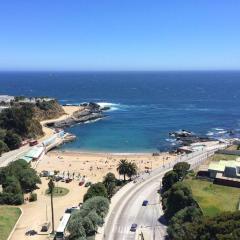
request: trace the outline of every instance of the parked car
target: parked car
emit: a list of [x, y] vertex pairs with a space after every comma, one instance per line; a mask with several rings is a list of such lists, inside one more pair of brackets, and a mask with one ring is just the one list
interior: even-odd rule
[[148, 204], [148, 200], [144, 200], [142, 204], [142, 206], [147, 206]]
[[137, 224], [133, 223], [131, 226], [130, 231], [132, 232], [136, 232], [137, 226]]

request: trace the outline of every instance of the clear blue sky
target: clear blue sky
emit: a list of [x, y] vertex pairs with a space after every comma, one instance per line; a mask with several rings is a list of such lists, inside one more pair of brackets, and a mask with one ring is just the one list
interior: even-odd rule
[[240, 69], [240, 0], [234, 0], [112, 0], [8, 0], [0, 2], [0, 70], [153, 70], [220, 69]]

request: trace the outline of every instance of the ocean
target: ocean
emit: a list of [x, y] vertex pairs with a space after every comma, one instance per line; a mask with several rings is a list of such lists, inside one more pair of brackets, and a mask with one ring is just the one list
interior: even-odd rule
[[240, 71], [192, 71], [168, 72], [4, 72], [0, 73], [0, 94], [32, 96], [47, 96], [57, 98], [61, 104], [75, 104], [92, 101], [107, 106], [111, 106], [111, 110], [106, 112], [105, 118], [95, 122], [73, 126], [67, 130], [77, 136], [77, 141], [63, 145], [61, 149], [68, 150], [114, 152], [141, 152], [166, 151], [176, 143], [169, 136], [169, 132], [181, 129], [190, 130], [197, 134], [212, 136], [222, 136], [229, 130], [240, 131]]

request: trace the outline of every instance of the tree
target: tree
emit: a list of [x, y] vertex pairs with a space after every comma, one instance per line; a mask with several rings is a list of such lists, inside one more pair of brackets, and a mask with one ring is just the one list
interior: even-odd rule
[[55, 185], [52, 178], [49, 180], [48, 186], [49, 190], [49, 192], [51, 195], [51, 206], [52, 220], [52, 233], [54, 233], [54, 215], [53, 200], [53, 194]]
[[0, 156], [5, 152], [9, 151], [9, 149], [5, 142], [4, 143], [1, 139], [0, 141]]
[[16, 177], [12, 176], [7, 176], [5, 181], [3, 185], [3, 188], [4, 192], [15, 194], [22, 194], [22, 191], [21, 186], [18, 179]]
[[26, 168], [28, 169], [23, 169], [19, 174], [19, 178], [22, 189], [25, 192], [31, 192], [38, 188], [37, 185], [41, 183], [41, 181], [35, 170], [31, 168]]
[[109, 201], [106, 197], [96, 196], [98, 197], [93, 197], [89, 199], [85, 202], [83, 204], [81, 208], [80, 215], [83, 217], [87, 216], [92, 210], [96, 210], [96, 213], [103, 219], [106, 215], [109, 209]]
[[166, 172], [164, 175], [164, 176], [162, 180], [162, 188], [163, 192], [168, 191], [172, 186], [174, 184], [178, 181], [178, 174], [174, 171], [173, 170]]
[[118, 165], [117, 170], [119, 174], [124, 176], [124, 181], [126, 181], [126, 176], [128, 172], [128, 169], [129, 165], [127, 161], [128, 160], [123, 159], [121, 160], [120, 161]]
[[201, 210], [199, 208], [192, 206], [191, 207], [187, 207], [177, 212], [171, 219], [167, 229], [169, 238], [172, 239], [176, 240], [181, 239], [186, 239], [184, 238], [186, 234], [183, 227], [184, 224], [187, 225], [187, 223], [198, 222], [200, 222], [203, 215]]
[[179, 180], [183, 179], [186, 175], [187, 174], [189, 169], [190, 169], [190, 164], [186, 162], [178, 162], [178, 163], [174, 165], [173, 169], [178, 175]]
[[132, 176], [136, 175], [137, 173], [137, 165], [135, 163], [129, 162], [128, 165], [127, 171], [127, 175], [130, 179], [131, 181]]
[[92, 185], [91, 185], [87, 192], [84, 196], [83, 202], [84, 200], [84, 202], [89, 199], [96, 196], [108, 197], [107, 190], [103, 183], [100, 182]]
[[111, 198], [113, 195], [115, 191], [116, 183], [117, 180], [114, 174], [110, 172], [109, 173], [108, 172], [104, 178], [103, 183], [107, 190], [108, 198]]
[[191, 240], [195, 239], [208, 240], [208, 239], [215, 240], [236, 240], [240, 239], [240, 212], [237, 211], [232, 213], [228, 212], [221, 213], [221, 214], [215, 217], [201, 217], [197, 220], [190, 222], [186, 222], [181, 225], [181, 229], [177, 228], [172, 228], [170, 234], [170, 240]]
[[186, 207], [191, 206], [196, 206], [196, 204], [193, 198], [191, 188], [190, 190], [189, 186], [182, 182], [177, 182], [167, 191], [162, 195], [162, 202], [166, 219], [170, 220], [177, 212]]
[[86, 233], [82, 223], [82, 218], [79, 214], [78, 212], [74, 212], [69, 221], [67, 228], [70, 234], [69, 239], [72, 240], [79, 239], [84, 240], [88, 239], [86, 237]]
[[21, 145], [21, 137], [17, 134], [11, 131], [7, 131], [6, 135], [4, 139], [4, 141], [7, 145], [10, 150], [18, 149]]
[[79, 239], [86, 240], [86, 236], [90, 236], [96, 233], [98, 227], [103, 225], [104, 221], [104, 219], [108, 211], [109, 207], [109, 201], [107, 198], [103, 197], [92, 197], [83, 203], [82, 207], [81, 207], [80, 211], [75, 212], [71, 218], [70, 219], [68, 227], [68, 230], [70, 234], [70, 239]]

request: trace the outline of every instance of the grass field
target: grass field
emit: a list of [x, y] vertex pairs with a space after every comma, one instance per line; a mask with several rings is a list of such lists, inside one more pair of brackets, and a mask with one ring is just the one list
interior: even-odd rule
[[214, 216], [224, 211], [235, 211], [237, 208], [240, 196], [240, 189], [238, 188], [228, 187], [226, 186], [216, 185], [211, 182], [195, 179], [187, 179], [183, 181], [185, 182], [191, 187], [193, 194], [194, 198], [198, 203], [203, 211], [204, 215], [209, 216]]
[[21, 210], [19, 208], [15, 207], [0, 206], [0, 240], [6, 240], [8, 237], [16, 222], [21, 214]]
[[[53, 197], [59, 197], [64, 196], [69, 193], [69, 189], [61, 187], [56, 187], [54, 188]], [[50, 196], [48, 189], [47, 189], [45, 193]]]
[[213, 155], [211, 160], [215, 161], [224, 160], [236, 160], [236, 158], [240, 157], [236, 155], [219, 154], [214, 154], [216, 155]]

